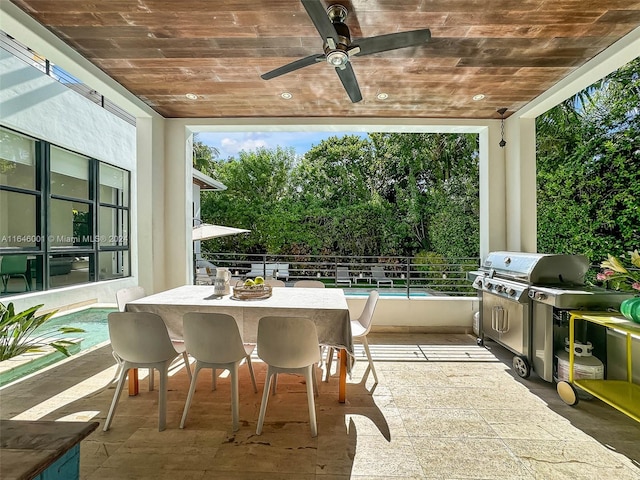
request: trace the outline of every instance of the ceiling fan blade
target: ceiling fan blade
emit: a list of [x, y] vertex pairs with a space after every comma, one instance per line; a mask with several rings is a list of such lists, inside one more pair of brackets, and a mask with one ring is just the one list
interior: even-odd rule
[[344, 70], [336, 67], [336, 71], [340, 79], [352, 102], [356, 103], [362, 100], [362, 96], [359, 87], [355, 74], [350, 63], [346, 63]]
[[321, 37], [325, 42], [328, 38], [332, 38], [335, 44], [339, 43], [338, 35], [332, 23], [327, 14], [327, 12], [320, 0], [301, 0], [303, 5], [314, 24]]
[[352, 47], [360, 47], [360, 52], [352, 54], [355, 56], [362, 56], [386, 51], [415, 46], [424, 45], [431, 37], [430, 29], [423, 29], [397, 33], [359, 39], [353, 42]]
[[325, 61], [325, 56], [321, 54], [319, 55], [313, 55], [305, 57], [280, 67], [273, 70], [262, 75], [261, 74], [261, 79], [268, 80], [299, 69], [312, 65], [316, 63]]

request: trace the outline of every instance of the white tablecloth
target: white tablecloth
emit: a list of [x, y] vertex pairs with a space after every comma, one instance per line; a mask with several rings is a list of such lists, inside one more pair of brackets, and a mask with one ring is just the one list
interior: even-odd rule
[[213, 297], [213, 287], [205, 285], [188, 285], [162, 292], [130, 302], [126, 307], [126, 311], [156, 313], [162, 317], [169, 331], [171, 338], [183, 339], [182, 316], [188, 312], [212, 312], [225, 313], [234, 317], [238, 324], [245, 343], [256, 343], [258, 320], [265, 316], [298, 316], [312, 319], [316, 325], [320, 344], [346, 349], [349, 354], [353, 355], [353, 343], [347, 303], [342, 289], [329, 289], [278, 287], [274, 288], [272, 297], [261, 300], [235, 300], [229, 295], [219, 298]]

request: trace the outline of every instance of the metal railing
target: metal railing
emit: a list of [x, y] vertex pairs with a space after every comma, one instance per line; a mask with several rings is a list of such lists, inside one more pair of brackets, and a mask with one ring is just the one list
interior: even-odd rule
[[[477, 257], [460, 257], [437, 261], [432, 261], [417, 257], [367, 256], [343, 256], [281, 255], [202, 252], [201, 257], [215, 266], [228, 268], [234, 277], [244, 279], [249, 272], [255, 272], [255, 267], [260, 264], [262, 276], [273, 275], [273, 263], [280, 266], [275, 268], [278, 278], [284, 279], [291, 284], [298, 280], [309, 279], [321, 280], [328, 287], [348, 288], [353, 291], [366, 291], [375, 288], [381, 291], [392, 292], [396, 295], [417, 296], [476, 296], [477, 292], [471, 287], [471, 283], [466, 276], [467, 272], [478, 268], [481, 260]], [[384, 278], [377, 278], [374, 270], [382, 270]], [[286, 279], [282, 271], [287, 273]]]
[[78, 93], [113, 114], [132, 125], [136, 126], [136, 121], [135, 117], [124, 110], [87, 85], [83, 83], [72, 75], [61, 68], [22, 44], [4, 32], [0, 31], [0, 47], [11, 54], [18, 59], [44, 73], [70, 89]]

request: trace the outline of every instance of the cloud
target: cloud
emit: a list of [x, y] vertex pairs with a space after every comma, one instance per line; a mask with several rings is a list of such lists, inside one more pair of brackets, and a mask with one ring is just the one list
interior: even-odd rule
[[255, 150], [259, 148], [268, 148], [268, 142], [263, 139], [241, 139], [227, 138], [220, 139], [221, 151], [227, 152], [227, 156], [231, 156], [243, 151], [247, 151], [247, 152]]

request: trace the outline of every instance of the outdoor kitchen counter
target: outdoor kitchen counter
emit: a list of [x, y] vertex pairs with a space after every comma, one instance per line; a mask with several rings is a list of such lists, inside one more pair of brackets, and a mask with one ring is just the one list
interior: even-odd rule
[[15, 480], [43, 478], [39, 475], [46, 471], [46, 479], [60, 479], [69, 480], [79, 478], [79, 443], [99, 426], [98, 422], [27, 421], [13, 420], [0, 420], [0, 477], [4, 480]]

